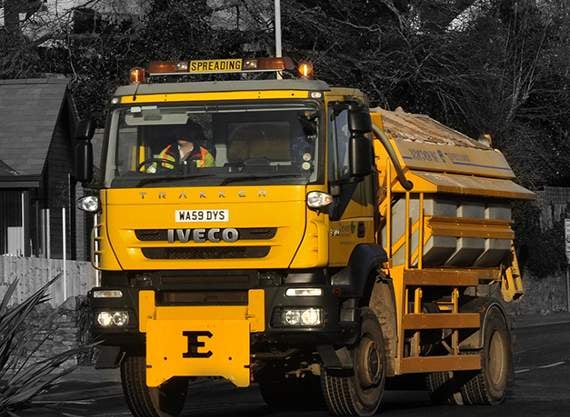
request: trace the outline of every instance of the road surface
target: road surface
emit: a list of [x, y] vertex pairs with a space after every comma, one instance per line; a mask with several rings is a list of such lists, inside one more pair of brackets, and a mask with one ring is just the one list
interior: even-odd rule
[[[427, 393], [420, 391], [387, 391], [380, 413], [387, 417], [412, 416], [433, 417], [457, 416], [466, 417], [502, 416], [570, 416], [570, 323], [516, 329], [515, 362], [515, 382], [506, 402], [498, 407], [471, 407], [437, 406], [430, 404]], [[130, 416], [122, 397], [120, 385], [116, 382], [99, 382], [72, 380], [63, 383], [56, 392], [43, 397], [47, 406], [17, 413], [23, 417], [80, 417], [126, 417]], [[195, 384], [189, 394], [183, 417], [227, 417], [231, 416], [302, 417], [328, 417], [327, 411], [289, 412], [274, 412], [265, 405], [256, 387], [237, 389], [227, 383], [214, 381]]]

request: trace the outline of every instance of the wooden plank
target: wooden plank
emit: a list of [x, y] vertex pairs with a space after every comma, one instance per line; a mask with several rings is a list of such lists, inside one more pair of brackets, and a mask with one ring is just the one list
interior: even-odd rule
[[[404, 285], [409, 286], [475, 286], [479, 284], [479, 279], [483, 277], [481, 271], [477, 271], [450, 269], [424, 269], [420, 270], [408, 270], [404, 271]], [[486, 270], [485, 273], [487, 277], [494, 276], [499, 276], [498, 270]]]
[[480, 355], [450, 355], [446, 356], [418, 357], [410, 357], [400, 359], [399, 374], [430, 372], [453, 371], [476, 370], [481, 369], [481, 359]]
[[492, 224], [474, 224], [464, 221], [460, 218], [457, 218], [458, 221], [454, 223], [450, 223], [446, 221], [437, 221], [435, 217], [428, 221], [428, 228], [430, 228], [433, 236], [467, 237], [492, 238], [510, 240], [514, 239], [514, 232], [508, 225]]
[[475, 328], [480, 328], [480, 315], [476, 313], [459, 313], [455, 314], [451, 313], [422, 313], [420, 314], [410, 314], [404, 315], [402, 324], [404, 329], [452, 329]]

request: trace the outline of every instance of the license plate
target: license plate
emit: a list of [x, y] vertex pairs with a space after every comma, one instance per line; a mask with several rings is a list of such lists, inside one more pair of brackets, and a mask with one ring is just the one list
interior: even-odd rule
[[214, 222], [229, 222], [229, 209], [206, 209], [204, 210], [175, 210], [175, 222], [180, 223], [191, 223]]
[[240, 72], [242, 69], [242, 64], [243, 60], [241, 59], [229, 59], [207, 60], [196, 60], [190, 61], [189, 73], [221, 73]]

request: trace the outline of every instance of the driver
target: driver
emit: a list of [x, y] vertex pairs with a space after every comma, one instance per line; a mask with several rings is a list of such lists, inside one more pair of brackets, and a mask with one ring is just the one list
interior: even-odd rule
[[[167, 169], [175, 169], [177, 165], [191, 165], [198, 168], [209, 167], [215, 166], [215, 160], [212, 154], [204, 147], [199, 144], [206, 142], [204, 133], [201, 125], [195, 122], [190, 121], [187, 125], [175, 127], [174, 132], [177, 141], [168, 145], [160, 152], [159, 157], [165, 162], [161, 162], [161, 166]], [[172, 161], [171, 165], [165, 161]]]

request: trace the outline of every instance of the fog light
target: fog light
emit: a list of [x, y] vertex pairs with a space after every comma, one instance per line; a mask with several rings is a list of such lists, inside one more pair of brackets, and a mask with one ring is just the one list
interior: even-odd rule
[[103, 312], [99, 312], [97, 316], [97, 320], [98, 324], [102, 327], [108, 327], [112, 325], [113, 321], [113, 317], [111, 313], [106, 311], [101, 311]]
[[112, 316], [112, 320], [113, 324], [120, 327], [124, 326], [128, 324], [129, 318], [128, 313], [123, 311], [118, 311], [120, 312], [114, 312]]
[[311, 327], [320, 326], [322, 322], [322, 318], [321, 309], [315, 308], [287, 308], [282, 311], [281, 318], [282, 323], [284, 326], [299, 327]]

